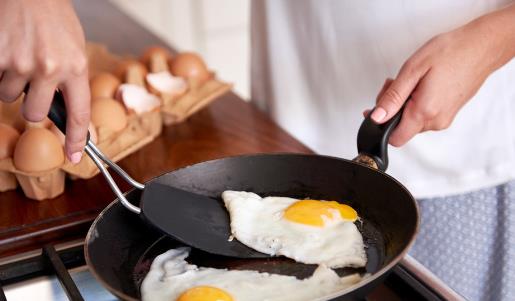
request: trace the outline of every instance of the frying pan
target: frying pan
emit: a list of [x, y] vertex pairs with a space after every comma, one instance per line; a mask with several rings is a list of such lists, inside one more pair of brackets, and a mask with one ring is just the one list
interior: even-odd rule
[[[356, 300], [364, 296], [379, 283], [407, 252], [414, 240], [419, 224], [418, 207], [412, 195], [397, 181], [383, 172], [387, 166], [387, 143], [389, 134], [398, 122], [402, 113], [400, 112], [388, 124], [376, 125], [367, 117], [358, 132], [358, 157], [353, 161], [328, 156], [293, 154], [261, 154], [231, 157], [199, 163], [158, 176], [145, 184], [156, 183], [167, 185], [209, 197], [215, 202], [221, 202], [221, 193], [226, 190], [251, 191], [263, 196], [282, 196], [343, 201], [356, 209], [363, 221], [358, 227], [364, 238], [368, 260], [365, 269], [345, 268], [336, 270], [340, 276], [357, 272], [371, 274], [354, 286], [324, 297], [320, 300]], [[156, 255], [182, 245], [150, 226], [115, 200], [101, 212], [90, 228], [85, 243], [85, 257], [92, 274], [109, 290], [118, 297], [125, 300], [136, 300], [140, 298], [140, 285]], [[219, 268], [244, 269], [295, 276], [300, 279], [310, 276], [315, 269], [314, 265], [301, 264], [282, 257], [274, 257], [262, 259], [239, 259], [214, 255], [194, 249], [187, 260], [195, 265]], [[124, 197], [137, 207], [142, 193], [136, 189], [128, 192]]]

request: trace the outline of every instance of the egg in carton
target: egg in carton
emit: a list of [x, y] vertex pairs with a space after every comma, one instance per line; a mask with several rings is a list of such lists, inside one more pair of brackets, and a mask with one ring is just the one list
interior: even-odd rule
[[[49, 134], [47, 130], [51, 123], [47, 118], [39, 123], [26, 122], [20, 114], [20, 109], [23, 99], [23, 94], [15, 101], [11, 103], [0, 103], [0, 192], [16, 189], [19, 181], [22, 189], [27, 197], [40, 200], [57, 196], [64, 188], [64, 181], [63, 174], [58, 171], [59, 163], [52, 165], [52, 162], [56, 163], [55, 159], [59, 159], [59, 154], [62, 150], [57, 149], [57, 153], [52, 156], [49, 160], [41, 159], [41, 164], [36, 161], [32, 161], [31, 157], [27, 160], [24, 156], [32, 156], [36, 158], [43, 158], [46, 150], [52, 147], [52, 142], [55, 149], [55, 137]], [[46, 130], [35, 130], [44, 133], [34, 134], [33, 128], [42, 128]], [[40, 137], [46, 137], [51, 141], [41, 140]], [[30, 166], [31, 161], [35, 166]], [[27, 143], [27, 138], [30, 143]]]
[[142, 63], [149, 68], [150, 72], [145, 75], [145, 81], [150, 91], [161, 98], [163, 103], [162, 108], [163, 120], [166, 125], [178, 123], [183, 121], [200, 109], [206, 106], [218, 97], [231, 89], [233, 85], [217, 80], [214, 73], [209, 71], [205, 63], [200, 56], [192, 52], [186, 52], [180, 53], [174, 57], [164, 48], [157, 46], [153, 46], [148, 48], [143, 54], [141, 58]]
[[[60, 169], [64, 162], [64, 150], [57, 136], [47, 127], [51, 124], [48, 119], [43, 122], [37, 123], [27, 123], [22, 134], [17, 137], [17, 131], [12, 127], [9, 129], [11, 145], [14, 144], [11, 153], [6, 157], [0, 161], [0, 169], [4, 175], [8, 173], [10, 175], [7, 179], [11, 184], [10, 188], [15, 188], [16, 184], [12, 182], [14, 177], [21, 187], [25, 195], [29, 198], [37, 200], [41, 200], [53, 198], [59, 195], [64, 191], [65, 181], [65, 173]], [[4, 182], [2, 186], [6, 188], [5, 184], [9, 182]], [[5, 131], [8, 126], [3, 126]]]

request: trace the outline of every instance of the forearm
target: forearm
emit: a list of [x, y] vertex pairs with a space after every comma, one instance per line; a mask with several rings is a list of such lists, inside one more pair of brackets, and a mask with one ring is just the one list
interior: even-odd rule
[[475, 20], [463, 27], [465, 31], [468, 29], [480, 31], [478, 37], [485, 43], [489, 43], [491, 47], [490, 57], [489, 55], [491, 71], [493, 71], [501, 67], [515, 57], [515, 3], [512, 3], [511, 5], [483, 16]]
[[[371, 116], [374, 121], [380, 123], [387, 121], [406, 103], [401, 121], [390, 137], [390, 143], [395, 146], [401, 146], [418, 133], [431, 130], [441, 130], [449, 127], [459, 110], [473, 97], [490, 74], [511, 60], [515, 55], [515, 2], [511, 5], [480, 17], [454, 30], [435, 36], [419, 49], [405, 62], [394, 81], [387, 81], [378, 99], [376, 107]], [[409, 97], [410, 101], [406, 102]]]

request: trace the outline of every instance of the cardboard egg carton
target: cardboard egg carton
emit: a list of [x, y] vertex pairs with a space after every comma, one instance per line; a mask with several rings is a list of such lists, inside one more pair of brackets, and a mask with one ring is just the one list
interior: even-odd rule
[[216, 78], [215, 73], [211, 72], [208, 80], [202, 83], [199, 83], [191, 79], [187, 80], [188, 86], [186, 92], [178, 96], [171, 97], [166, 95], [158, 95], [162, 98], [163, 104], [161, 109], [163, 116], [163, 121], [166, 126], [181, 123], [201, 109], [207, 106], [219, 97], [228, 92], [232, 89], [232, 84], [221, 81]]
[[[201, 109], [205, 107], [222, 95], [226, 93], [232, 89], [232, 84], [217, 80], [215, 72], [210, 72], [210, 76], [208, 80], [203, 83], [199, 83], [192, 80], [187, 81], [188, 85], [187, 90], [182, 94], [173, 96], [164, 94], [156, 93], [150, 89], [148, 89], [160, 98], [162, 102], [161, 109], [164, 124], [169, 125], [179, 123], [184, 121]], [[116, 67], [125, 59], [131, 58], [127, 56], [123, 57], [114, 55], [109, 52], [106, 47], [100, 44], [92, 43], [87, 43], [87, 50], [90, 60], [90, 75], [94, 75], [102, 71], [116, 73]]]
[[[12, 157], [0, 160], [0, 193], [6, 191], [15, 189], [20, 185], [26, 197], [36, 200], [41, 200], [53, 198], [63, 193], [65, 186], [65, 175], [67, 174], [73, 179], [81, 178], [86, 179], [90, 178], [99, 173], [98, 168], [88, 156], [84, 154], [83, 158], [79, 164], [73, 165], [69, 161], [65, 161], [63, 165], [51, 170], [40, 172], [29, 173], [18, 170], [14, 165]], [[97, 146], [113, 161], [118, 161], [131, 154], [150, 142], [161, 133], [162, 125], [161, 114], [159, 110], [145, 113], [139, 116], [135, 115], [129, 116], [126, 128], [119, 132], [115, 133], [111, 132], [107, 129], [103, 128], [98, 128], [98, 141]]]
[[[15, 102], [8, 104], [0, 102], [0, 120], [1, 122], [12, 126], [19, 131], [24, 126], [24, 122], [21, 118], [17, 118], [21, 103], [21, 100], [16, 100]], [[15, 175], [5, 167], [10, 165], [8, 161], [13, 159], [9, 158], [4, 159], [0, 159], [0, 193], [6, 191], [16, 189], [17, 183]]]
[[4, 191], [17, 188], [17, 182], [21, 187], [26, 197], [39, 201], [56, 197], [64, 192], [65, 184], [65, 173], [59, 168], [55, 168], [51, 170], [40, 172], [34, 172], [30, 173], [21, 171], [14, 166], [12, 158], [7, 158], [0, 161], [0, 188], [8, 188], [5, 190], [0, 189], [0, 191]]
[[[0, 171], [0, 193], [3, 192], [11, 190], [16, 189], [17, 185], [17, 183], [16, 178], [14, 174], [8, 171]], [[10, 160], [10, 157], [9, 159], [5, 159], [0, 161], [0, 166], [4, 164], [6, 164], [1, 161]]]
[[167, 97], [162, 95], [163, 105], [161, 109], [163, 116], [163, 121], [165, 125], [170, 125], [179, 123], [184, 121], [201, 109], [205, 107], [219, 97], [232, 89], [232, 85], [218, 80], [213, 75], [210, 79], [203, 83], [201, 85], [190, 80], [188, 82], [188, 90], [183, 94], [177, 97]]
[[[0, 193], [10, 190], [16, 189], [19, 185], [27, 197], [38, 200], [42, 200], [55, 197], [64, 191], [64, 182], [65, 174], [58, 168], [43, 172], [29, 173], [18, 170], [14, 165], [12, 157], [0, 160]], [[22, 118], [19, 112], [23, 96], [12, 103], [0, 103], [0, 120], [4, 123], [12, 126], [20, 132], [22, 132], [26, 126], [27, 122]]]

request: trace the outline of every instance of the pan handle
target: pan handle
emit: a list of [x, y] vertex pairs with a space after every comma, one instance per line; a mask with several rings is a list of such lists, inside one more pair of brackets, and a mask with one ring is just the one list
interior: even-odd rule
[[[88, 130], [87, 141], [84, 150], [97, 166], [105, 178], [112, 190], [118, 198], [122, 205], [132, 212], [139, 214], [142, 210], [131, 203], [126, 199], [103, 163], [105, 163], [125, 180], [134, 187], [140, 189], [144, 189], [144, 185], [138, 182], [131, 177], [120, 167], [118, 165], [107, 158], [90, 139], [90, 135]], [[64, 99], [62, 92], [57, 89], [54, 94], [48, 115], [49, 118], [64, 135], [66, 132], [66, 125], [67, 117]], [[28, 83], [23, 91], [27, 94], [30, 87]]]
[[375, 123], [371, 118], [373, 109], [364, 120], [361, 125], [358, 132], [357, 141], [358, 155], [353, 161], [378, 169], [382, 171], [386, 171], [388, 164], [388, 153], [387, 153], [389, 137], [392, 132], [400, 122], [404, 109], [404, 105], [390, 120], [382, 124]]

